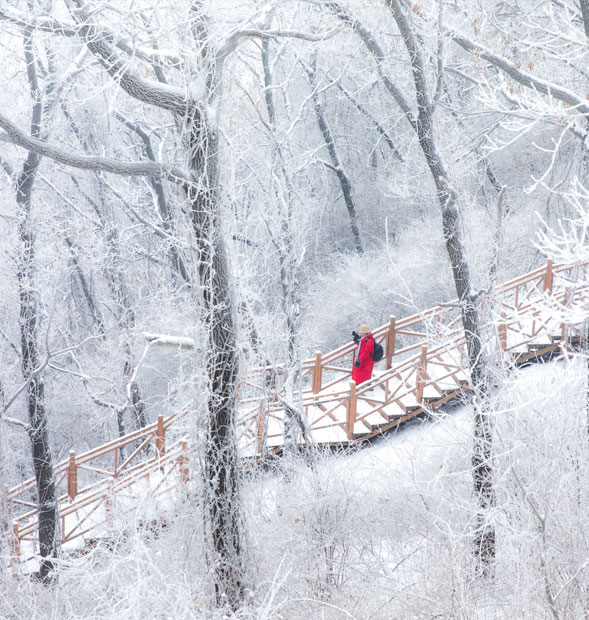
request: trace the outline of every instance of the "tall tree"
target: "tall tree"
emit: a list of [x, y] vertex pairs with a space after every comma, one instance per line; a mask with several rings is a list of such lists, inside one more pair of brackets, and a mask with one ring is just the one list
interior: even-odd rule
[[[263, 31], [269, 10], [263, 11], [244, 28], [234, 28], [228, 36], [211, 43], [206, 11], [203, 2], [190, 3], [188, 25], [191, 39], [186, 61], [178, 55], [151, 50], [135, 50], [103, 26], [105, 14], [92, 10], [84, 0], [66, 0], [73, 22], [44, 21], [41, 27], [61, 36], [79, 37], [115, 84], [144, 110], [155, 110], [170, 114], [179, 129], [185, 168], [180, 168], [153, 161], [125, 162], [105, 157], [79, 155], [47, 143], [23, 132], [5, 117], [0, 116], [0, 124], [6, 131], [4, 138], [33, 152], [69, 166], [127, 176], [142, 176], [169, 180], [183, 189], [193, 234], [196, 268], [199, 278], [199, 287], [194, 287], [195, 301], [199, 307], [207, 339], [205, 366], [208, 390], [205, 396], [208, 413], [205, 448], [204, 478], [206, 525], [211, 538], [211, 560], [218, 603], [237, 610], [244, 596], [244, 572], [236, 447], [234, 433], [238, 363], [233, 296], [228, 257], [221, 225], [220, 158], [218, 113], [223, 64], [243, 39], [254, 37], [282, 36], [282, 32]], [[160, 76], [166, 68], [179, 73], [189, 86], [176, 86], [144, 77], [152, 72]], [[20, 24], [27, 23], [27, 15], [0, 12], [0, 17]], [[309, 35], [287, 32], [289, 36], [317, 39]], [[138, 16], [139, 28], [143, 26], [143, 16]], [[109, 6], [106, 2], [102, 7], [108, 14]], [[133, 25], [130, 21], [125, 26], [130, 30]]]
[[[57, 502], [53, 463], [48, 428], [48, 415], [40, 351], [40, 322], [41, 316], [37, 285], [35, 278], [35, 245], [34, 238], [35, 224], [32, 217], [33, 188], [41, 157], [29, 150], [20, 172], [14, 175], [17, 205], [19, 209], [19, 233], [20, 247], [17, 259], [17, 273], [20, 307], [20, 341], [22, 374], [27, 387], [25, 392], [34, 470], [37, 486], [39, 513], [39, 549], [41, 558], [40, 573], [41, 578], [46, 578], [52, 570], [56, 551]], [[55, 86], [51, 81], [43, 93], [40, 87], [37, 71], [37, 60], [34, 52], [33, 31], [29, 26], [24, 28], [24, 50], [28, 83], [32, 102], [31, 135], [36, 138], [45, 138], [47, 133], [43, 131], [43, 102]]]
[[387, 0], [386, 3], [397, 26], [410, 60], [417, 114], [414, 113], [408, 99], [387, 71], [385, 64], [386, 55], [372, 32], [340, 3], [332, 0], [324, 3], [325, 8], [353, 30], [360, 38], [375, 61], [384, 86], [400, 108], [403, 115], [416, 135], [435, 187], [442, 218], [442, 228], [447, 252], [459, 301], [469, 360], [471, 383], [476, 399], [474, 441], [472, 461], [473, 465], [474, 490], [480, 507], [475, 539], [475, 547], [480, 571], [486, 573], [491, 568], [495, 553], [495, 533], [487, 518], [487, 509], [494, 504], [494, 496], [491, 465], [492, 427], [488, 413], [487, 374], [487, 363], [482, 350], [481, 330], [476, 297], [473, 293], [469, 264], [462, 234], [462, 225], [457, 192], [453, 186], [438, 143], [435, 120], [432, 90], [428, 83], [422, 38], [418, 37], [416, 28], [407, 5], [396, 0]]

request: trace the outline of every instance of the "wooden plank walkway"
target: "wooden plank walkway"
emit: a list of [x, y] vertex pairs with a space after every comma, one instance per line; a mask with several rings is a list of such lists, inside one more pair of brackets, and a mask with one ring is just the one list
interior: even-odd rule
[[[302, 362], [297, 399], [292, 405], [302, 414], [307, 436], [315, 446], [351, 446], [371, 439], [419, 415], [432, 412], [469, 390], [466, 347], [461, 327], [459, 307], [456, 301], [397, 320], [395, 316], [372, 333], [385, 349], [385, 359], [375, 366], [373, 379], [357, 387], [351, 380], [355, 346], [352, 342], [326, 354], [317, 352], [313, 358]], [[131, 511], [133, 490], [157, 498], [172, 493], [188, 479], [188, 443], [182, 435], [184, 414], [158, 418], [157, 423], [79, 455], [73, 453], [56, 467], [56, 482], [60, 491], [59, 508], [61, 547], [81, 546], [90, 533], [115, 529], [112, 506], [124, 495]], [[589, 307], [589, 264], [559, 265], [548, 264], [498, 287], [481, 299], [480, 308], [484, 330], [484, 352], [499, 364], [523, 364], [561, 350], [580, 340], [582, 323]], [[245, 460], [261, 460], [282, 450], [284, 444], [285, 398], [285, 367], [266, 367], [252, 370], [240, 385], [237, 436], [240, 454]], [[33, 555], [37, 539], [37, 513], [34, 481], [33, 477], [7, 492], [8, 517], [3, 526], [14, 566]]]

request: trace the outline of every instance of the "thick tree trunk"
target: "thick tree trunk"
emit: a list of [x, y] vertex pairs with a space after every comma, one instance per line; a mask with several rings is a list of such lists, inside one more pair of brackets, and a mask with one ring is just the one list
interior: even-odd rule
[[235, 435], [236, 387], [238, 369], [234, 311], [230, 285], [229, 265], [221, 228], [218, 200], [218, 141], [216, 133], [210, 128], [203, 125], [202, 116], [196, 123], [190, 129], [189, 151], [191, 167], [195, 175], [194, 183], [187, 188], [190, 203], [192, 224], [199, 254], [197, 258], [205, 322], [208, 338], [206, 369], [209, 387], [207, 439], [205, 449], [205, 463], [204, 480], [207, 529], [211, 535], [217, 604], [229, 606], [233, 611], [238, 608], [244, 596], [241, 527], [242, 518], [239, 498], [237, 453]]
[[477, 560], [477, 569], [480, 574], [490, 574], [495, 556], [495, 529], [488, 522], [488, 511], [495, 503], [495, 498], [491, 463], [492, 453], [492, 424], [489, 416], [487, 363], [483, 354], [480, 325], [477, 304], [472, 292], [470, 272], [464, 244], [461, 233], [462, 225], [454, 190], [450, 187], [446, 170], [436, 144], [432, 102], [429, 94], [422, 54], [411, 22], [404, 8], [398, 0], [387, 0], [410, 57], [418, 111], [416, 129], [419, 141], [436, 187], [442, 214], [442, 223], [446, 247], [452, 269], [454, 281], [460, 305], [470, 367], [471, 384], [475, 399], [475, 414], [472, 462], [473, 470], [473, 487], [479, 508], [475, 533], [475, 553]]
[[[40, 575], [44, 579], [53, 567], [52, 559], [56, 553], [56, 535], [57, 503], [53, 464], [49, 441], [47, 414], [45, 402], [44, 385], [39, 369], [38, 338], [38, 307], [33, 277], [33, 240], [27, 216], [20, 227], [21, 251], [17, 275], [19, 288], [20, 311], [21, 359], [23, 378], [27, 382], [26, 399], [30, 429], [29, 433], [32, 447], [33, 467], [37, 485], [39, 513], [39, 541], [41, 558]], [[19, 186], [19, 193], [23, 198], [29, 195], [28, 188], [24, 188], [32, 179]], [[25, 180], [26, 175], [21, 175], [21, 180]]]
[[[17, 274], [20, 309], [19, 315], [20, 321], [21, 363], [23, 377], [27, 385], [26, 394], [26, 404], [30, 428], [29, 433], [32, 449], [33, 467], [38, 491], [39, 549], [41, 558], [40, 573], [41, 578], [46, 578], [53, 568], [52, 560], [56, 554], [57, 501], [53, 463], [49, 442], [48, 423], [43, 378], [40, 369], [38, 345], [38, 303], [34, 277], [34, 242], [31, 219], [31, 205], [33, 185], [41, 157], [29, 151], [16, 182], [16, 199], [20, 217], [19, 228], [20, 250], [17, 262]], [[34, 137], [40, 137], [42, 114], [41, 95], [37, 81], [36, 62], [33, 52], [32, 33], [26, 29], [24, 43], [27, 74], [33, 105], [31, 133]]]

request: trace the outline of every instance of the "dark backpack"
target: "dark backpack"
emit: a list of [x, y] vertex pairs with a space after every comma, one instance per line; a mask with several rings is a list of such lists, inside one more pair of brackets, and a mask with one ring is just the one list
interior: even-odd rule
[[373, 339], [374, 347], [374, 351], [372, 355], [373, 362], [377, 362], [382, 360], [384, 356], [384, 350], [382, 345], [374, 340], [374, 338], [371, 339]]

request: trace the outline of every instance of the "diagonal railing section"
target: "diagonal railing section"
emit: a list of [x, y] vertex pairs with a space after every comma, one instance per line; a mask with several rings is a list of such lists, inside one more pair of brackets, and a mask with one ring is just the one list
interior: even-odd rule
[[[68, 458], [57, 464], [55, 468], [55, 480], [58, 496], [60, 535], [60, 545], [82, 538], [90, 531], [110, 524], [114, 499], [124, 489], [148, 479], [154, 471], [158, 472], [160, 480], [148, 490], [154, 497], [170, 491], [170, 484], [163, 482], [174, 478], [187, 480], [187, 441], [182, 438], [170, 444], [167, 440], [167, 430], [185, 416], [187, 412], [166, 417], [160, 416], [155, 423], [78, 455], [71, 451]], [[4, 525], [4, 532], [8, 539], [14, 561], [22, 556], [22, 550], [29, 542], [31, 549], [38, 538], [38, 511], [35, 499], [35, 479], [31, 478], [9, 490], [7, 497], [7, 513]]]
[[[314, 358], [303, 362], [303, 377], [309, 377], [294, 407], [301, 413], [314, 440], [320, 444], [341, 445], [366, 440], [411, 418], [440, 406], [467, 390], [469, 385], [467, 352], [461, 325], [460, 304], [454, 301], [399, 320], [394, 317], [373, 332], [376, 340], [382, 343], [385, 349], [384, 371], [378, 371], [372, 380], [359, 386], [350, 381], [355, 344], [349, 343], [325, 355], [318, 352]], [[589, 287], [587, 263], [554, 265], [550, 259], [546, 265], [494, 289], [482, 297], [480, 305], [484, 322], [484, 350], [486, 354], [511, 355], [517, 364], [564, 346], [574, 325], [561, 320], [568, 310], [586, 299]], [[266, 397], [256, 399], [254, 408], [245, 403], [240, 423], [241, 446], [245, 454], [261, 457], [282, 448], [284, 420], [283, 392], [274, 386], [260, 389]], [[585, 317], [581, 303], [579, 317]]]

